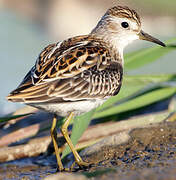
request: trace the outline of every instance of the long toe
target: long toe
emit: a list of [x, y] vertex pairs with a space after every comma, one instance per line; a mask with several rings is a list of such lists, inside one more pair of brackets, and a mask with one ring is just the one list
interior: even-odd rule
[[[70, 171], [75, 171], [77, 169], [81, 169], [85, 170], [89, 168], [92, 164], [84, 161], [75, 162], [77, 161], [75, 161], [72, 165], [70, 169], [72, 170]], [[77, 167], [77, 165], [78, 165], [78, 166]]]
[[57, 172], [64, 172], [65, 170], [65, 168], [61, 167], [58, 166], [57, 168]]

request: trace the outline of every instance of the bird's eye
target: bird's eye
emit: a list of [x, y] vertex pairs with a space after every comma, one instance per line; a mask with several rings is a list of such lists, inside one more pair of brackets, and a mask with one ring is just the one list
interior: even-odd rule
[[121, 25], [123, 28], [128, 28], [129, 26], [130, 25], [126, 22], [122, 22]]

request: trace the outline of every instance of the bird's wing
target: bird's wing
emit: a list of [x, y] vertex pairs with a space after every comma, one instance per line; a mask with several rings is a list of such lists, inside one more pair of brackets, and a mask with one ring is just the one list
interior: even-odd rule
[[113, 64], [111, 61], [111, 57], [108, 50], [98, 42], [92, 41], [89, 39], [81, 37], [78, 37], [74, 39], [70, 39], [61, 43], [54, 44], [50, 45], [43, 50], [40, 55], [35, 65], [27, 75], [17, 89], [11, 92], [7, 99], [14, 101], [21, 101], [26, 103], [55, 102], [72, 101], [85, 99], [90, 98], [100, 98], [112, 95], [120, 85], [122, 74], [122, 68], [120, 64], [115, 62]]

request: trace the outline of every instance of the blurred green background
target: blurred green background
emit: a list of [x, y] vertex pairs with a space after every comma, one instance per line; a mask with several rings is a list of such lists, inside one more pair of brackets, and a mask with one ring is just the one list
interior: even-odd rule
[[[176, 0], [165, 1], [167, 0], [125, 0], [121, 1], [103, 0], [26, 0], [0, 0], [0, 22], [1, 26], [0, 31], [0, 80], [1, 85], [0, 92], [0, 116], [11, 112], [21, 106], [19, 104], [7, 102], [5, 96], [18, 85], [26, 74], [34, 64], [40, 51], [50, 43], [65, 39], [72, 36], [89, 33], [96, 23], [109, 7], [116, 5], [125, 5], [134, 8], [141, 16], [143, 24], [143, 29], [147, 32], [163, 40], [166, 40], [176, 36]], [[176, 52], [172, 52], [158, 61], [137, 70], [129, 72], [131, 74], [169, 73], [176, 73]], [[134, 45], [128, 47], [125, 52], [131, 51], [145, 47], [153, 46], [154, 45], [147, 42], [141, 42], [137, 41]]]

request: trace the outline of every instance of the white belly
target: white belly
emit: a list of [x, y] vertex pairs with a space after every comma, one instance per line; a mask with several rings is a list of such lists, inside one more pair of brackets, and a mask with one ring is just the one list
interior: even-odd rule
[[30, 104], [30, 105], [43, 110], [48, 112], [58, 114], [56, 115], [62, 116], [64, 117], [69, 115], [71, 113], [69, 112], [74, 112], [75, 116], [88, 112], [104, 103], [107, 99], [94, 99], [96, 100], [91, 100], [81, 101], [71, 102], [55, 103], [51, 104], [47, 103], [41, 104]]

